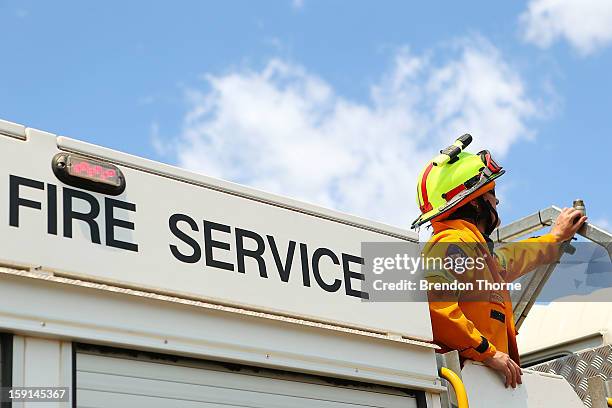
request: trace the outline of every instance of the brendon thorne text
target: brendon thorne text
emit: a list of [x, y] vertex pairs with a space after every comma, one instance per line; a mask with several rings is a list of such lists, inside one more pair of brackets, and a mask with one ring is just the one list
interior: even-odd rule
[[412, 280], [408, 280], [404, 279], [396, 282], [388, 282], [378, 279], [373, 281], [373, 288], [377, 291], [458, 291], [471, 291], [475, 290], [482, 291], [498, 291], [502, 290], [519, 291], [523, 288], [520, 282], [492, 282], [485, 280], [476, 280], [473, 282], [461, 282], [457, 281], [447, 282], [431, 282], [426, 279]]

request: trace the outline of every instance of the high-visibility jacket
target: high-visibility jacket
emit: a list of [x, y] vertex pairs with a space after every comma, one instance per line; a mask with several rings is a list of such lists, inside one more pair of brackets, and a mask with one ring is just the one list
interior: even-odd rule
[[[516, 331], [514, 321], [512, 304], [508, 290], [485, 290], [472, 293], [462, 290], [451, 296], [436, 297], [429, 293], [429, 306], [433, 331], [434, 342], [442, 348], [441, 352], [452, 350], [458, 350], [462, 358], [482, 361], [494, 355], [497, 349], [507, 354], [519, 364], [519, 355], [516, 342]], [[559, 255], [559, 246], [554, 236], [549, 234], [509, 244], [491, 254], [485, 239], [475, 225], [463, 220], [444, 220], [432, 223], [434, 234], [424, 249], [423, 254], [426, 258], [460, 254], [464, 257], [481, 257], [482, 268], [475, 267], [462, 275], [446, 269], [426, 272], [429, 282], [442, 282], [456, 279], [474, 282], [478, 279], [483, 279], [489, 282], [511, 282], [515, 279], [543, 264], [557, 262]]]

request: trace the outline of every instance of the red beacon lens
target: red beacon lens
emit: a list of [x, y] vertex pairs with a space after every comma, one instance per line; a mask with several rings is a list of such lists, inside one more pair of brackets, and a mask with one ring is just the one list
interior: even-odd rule
[[85, 189], [112, 195], [119, 195], [125, 190], [125, 179], [119, 168], [112, 164], [75, 155], [68, 153], [59, 153], [53, 158], [52, 167], [55, 174], [60, 180], [69, 185]]
[[68, 174], [73, 175], [71, 176], [86, 178], [93, 181], [104, 183], [116, 186], [120, 186], [120, 181], [116, 170], [112, 167], [85, 159], [75, 159], [69, 156], [67, 166]]

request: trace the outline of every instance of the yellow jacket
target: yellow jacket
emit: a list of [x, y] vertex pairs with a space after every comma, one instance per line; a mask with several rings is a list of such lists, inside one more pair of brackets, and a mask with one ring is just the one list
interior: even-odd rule
[[[462, 358], [480, 361], [494, 355], [496, 350], [506, 353], [519, 364], [519, 358], [511, 299], [508, 290], [493, 290], [459, 291], [451, 295], [447, 292], [441, 297], [435, 292], [429, 291], [429, 306], [435, 343], [442, 347], [441, 352], [457, 349]], [[519, 246], [513, 243], [499, 249], [491, 256], [485, 239], [475, 225], [463, 220], [444, 220], [432, 223], [434, 233], [423, 252], [425, 258], [434, 257], [445, 257], [450, 252], [464, 256], [484, 259], [481, 268], [475, 267], [464, 273], [446, 270], [426, 271], [426, 277], [431, 282], [448, 282], [453, 280], [476, 282], [476, 279], [483, 279], [489, 282], [510, 282], [540, 265], [558, 261], [559, 251], [554, 236], [549, 234], [521, 241]], [[537, 245], [522, 245], [526, 243], [532, 243]]]

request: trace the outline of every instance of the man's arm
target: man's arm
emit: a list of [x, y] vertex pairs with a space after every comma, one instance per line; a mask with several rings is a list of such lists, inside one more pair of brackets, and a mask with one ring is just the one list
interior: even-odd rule
[[[431, 287], [428, 293], [429, 309], [436, 340], [451, 349], [458, 350], [462, 357], [478, 361], [482, 361], [495, 354], [496, 348], [481, 334], [472, 321], [465, 316], [459, 304], [461, 294], [460, 290], [436, 290]], [[447, 260], [451, 257], [456, 260], [474, 257], [473, 246], [456, 237], [446, 237], [435, 244], [428, 246], [425, 250], [427, 260]], [[453, 265], [446, 265], [433, 263], [434, 267], [425, 269], [425, 277], [430, 285], [435, 284], [447, 285], [457, 281], [470, 281], [473, 277], [471, 271], [460, 269], [454, 270]]]
[[496, 250], [495, 254], [500, 264], [506, 271], [504, 278], [507, 282], [511, 282], [541, 265], [557, 262], [560, 256], [560, 243], [570, 240], [585, 222], [587, 217], [582, 215], [580, 211], [572, 208], [564, 208], [559, 215], [549, 233], [541, 236], [510, 243]]
[[517, 384], [521, 384], [522, 371], [516, 362], [511, 359], [508, 354], [497, 350], [475, 327], [473, 323], [463, 313], [458, 303], [450, 301], [444, 302], [430, 301], [429, 306], [432, 324], [436, 329], [436, 340], [440, 342], [449, 348], [458, 350], [461, 357], [482, 362], [489, 367], [501, 373], [505, 378], [505, 386], [515, 388]]
[[430, 314], [433, 326], [437, 328], [436, 333], [436, 340], [440, 342], [450, 349], [458, 350], [460, 355], [465, 358], [478, 361], [483, 361], [488, 358], [494, 356], [497, 350], [494, 345], [489, 342], [463, 313], [457, 302], [430, 301], [429, 306]]

